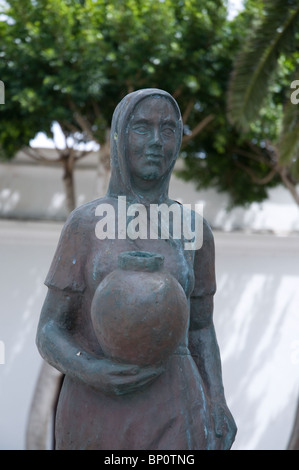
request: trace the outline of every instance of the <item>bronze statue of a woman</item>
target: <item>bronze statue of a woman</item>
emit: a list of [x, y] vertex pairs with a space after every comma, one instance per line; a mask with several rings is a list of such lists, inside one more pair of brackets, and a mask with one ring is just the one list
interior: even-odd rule
[[[168, 197], [169, 180], [181, 145], [182, 123], [180, 111], [176, 102], [168, 92], [157, 89], [144, 89], [129, 94], [118, 105], [113, 115], [111, 133], [111, 179], [106, 196], [77, 208], [69, 217], [63, 229], [54, 258], [45, 282], [48, 290], [38, 326], [37, 345], [43, 358], [64, 374], [56, 415], [55, 426], [56, 449], [142, 450], [207, 450], [230, 449], [236, 435], [236, 426], [226, 403], [223, 389], [220, 356], [213, 324], [213, 297], [215, 293], [214, 250], [213, 236], [207, 222], [202, 218], [202, 247], [196, 250], [186, 249], [183, 237], [168, 236], [146, 236], [150, 222], [150, 207], [154, 205], [182, 206]], [[95, 302], [97, 289], [105, 284], [108, 297], [98, 297], [107, 324], [116, 325], [116, 315], [121, 311], [124, 316], [118, 334], [123, 334], [127, 349], [136, 348], [135, 356], [119, 347], [116, 356], [107, 354], [99, 341], [101, 331], [96, 331], [91, 311], [96, 311]], [[142, 236], [131, 236], [127, 230], [130, 217], [120, 231], [120, 209], [129, 209], [133, 205], [144, 208], [149, 224]], [[155, 324], [148, 323], [152, 313], [158, 311], [158, 293], [163, 281], [157, 281], [154, 287], [145, 289], [160, 269], [162, 262], [167, 279], [175, 279], [165, 291], [163, 308], [156, 317], [158, 342], [155, 335]], [[140, 272], [126, 288], [126, 272], [122, 273], [123, 285], [118, 289], [119, 279], [111, 274], [119, 269], [119, 259], [127, 270], [134, 253], [147, 273]], [[137, 327], [129, 330], [126, 321], [126, 301], [134, 305], [134, 315], [144, 314]], [[96, 233], [100, 214], [106, 216], [106, 235]], [[140, 293], [149, 296], [154, 292], [152, 304], [143, 304]], [[176, 345], [170, 346], [169, 338], [173, 336], [178, 321]], [[154, 353], [157, 345], [166, 351], [161, 357]], [[108, 225], [114, 221], [116, 229], [108, 236]], [[114, 288], [109, 288], [105, 279], [114, 278]], [[184, 318], [181, 322], [176, 307], [179, 303]], [[154, 354], [147, 362], [147, 350]], [[164, 327], [158, 331], [160, 323]]]

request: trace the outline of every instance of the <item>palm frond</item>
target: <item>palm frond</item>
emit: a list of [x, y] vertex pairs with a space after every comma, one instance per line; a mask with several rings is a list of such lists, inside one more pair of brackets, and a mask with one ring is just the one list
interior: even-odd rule
[[299, 0], [281, 1], [283, 0], [276, 0], [272, 2], [266, 2], [263, 20], [248, 40], [243, 49], [238, 55], [231, 78], [228, 91], [227, 110], [229, 121], [238, 128], [246, 131], [249, 127], [249, 123], [255, 119], [267, 93], [271, 79], [278, 66], [278, 59], [281, 53], [287, 53], [293, 50], [296, 32], [299, 24]]
[[[284, 109], [284, 113], [281, 131], [277, 146], [279, 152], [280, 160], [281, 164], [287, 164], [298, 167], [298, 164], [294, 164], [299, 162], [299, 103], [295, 104], [290, 98]], [[299, 71], [297, 71], [297, 75], [294, 79], [299, 81]]]

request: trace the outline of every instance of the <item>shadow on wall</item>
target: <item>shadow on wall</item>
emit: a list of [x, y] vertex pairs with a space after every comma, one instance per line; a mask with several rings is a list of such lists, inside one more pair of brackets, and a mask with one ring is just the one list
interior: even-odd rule
[[225, 388], [229, 403], [239, 429], [234, 449], [247, 450], [284, 450], [287, 446], [294, 418], [299, 390], [299, 334], [298, 315], [299, 297], [298, 290], [299, 276], [296, 259], [298, 253], [298, 239], [294, 238], [287, 249], [285, 240], [274, 237], [265, 239], [263, 249], [259, 246], [260, 240], [255, 240], [256, 234], [249, 239], [249, 244], [241, 249], [237, 246], [228, 247], [225, 241], [219, 240], [216, 262], [218, 283], [218, 291], [215, 297], [215, 324], [221, 351]]
[[9, 188], [2, 188], [0, 192], [0, 211], [1, 215], [6, 216], [4, 215], [8, 214], [14, 210], [18, 204], [20, 199], [20, 193], [17, 191], [13, 190]]

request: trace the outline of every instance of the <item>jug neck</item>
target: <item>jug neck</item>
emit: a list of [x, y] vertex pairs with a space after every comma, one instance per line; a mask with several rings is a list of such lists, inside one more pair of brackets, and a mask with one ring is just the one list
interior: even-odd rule
[[152, 272], [162, 270], [164, 263], [164, 256], [156, 253], [143, 251], [128, 251], [120, 254], [118, 258], [118, 265], [121, 269], [125, 270], [144, 271]]

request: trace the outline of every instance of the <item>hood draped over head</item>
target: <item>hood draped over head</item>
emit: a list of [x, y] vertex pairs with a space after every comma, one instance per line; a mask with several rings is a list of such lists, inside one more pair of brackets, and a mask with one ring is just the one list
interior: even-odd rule
[[131, 119], [134, 113], [136, 107], [143, 99], [151, 97], [161, 97], [170, 101], [177, 117], [176, 122], [177, 129], [176, 136], [176, 147], [173, 160], [170, 165], [167, 172], [162, 176], [160, 181], [161, 187], [161, 194], [158, 202], [168, 199], [169, 180], [180, 149], [182, 137], [182, 120], [180, 110], [176, 101], [170, 94], [162, 90], [153, 88], [148, 89], [142, 89], [131, 93], [125, 96], [117, 106], [112, 117], [111, 134], [111, 176], [107, 195], [111, 197], [116, 197], [122, 195], [126, 196], [129, 202], [138, 202], [143, 203], [152, 201], [145, 201], [143, 197], [137, 194], [132, 185], [132, 179], [129, 171], [128, 160], [128, 131]]

